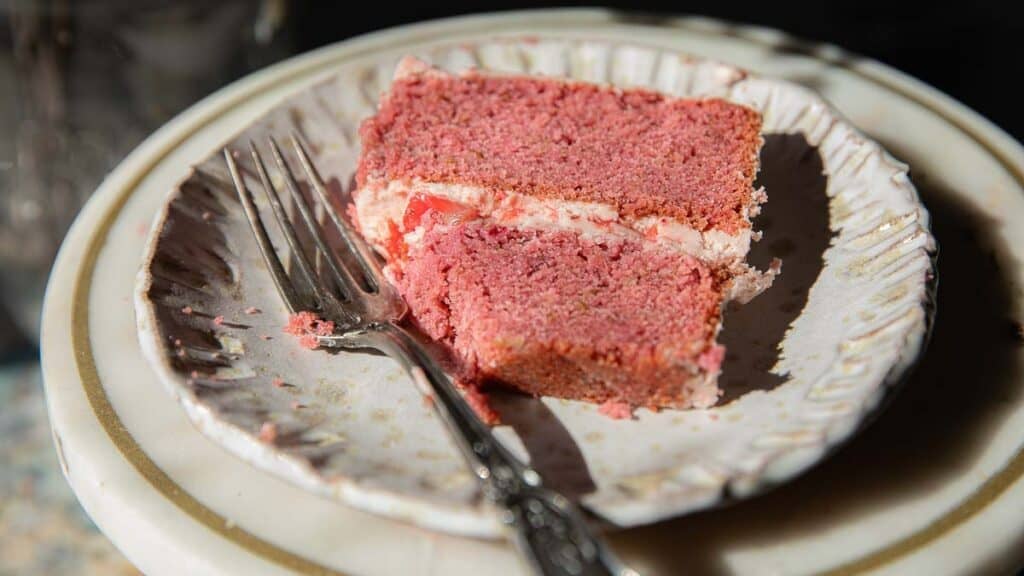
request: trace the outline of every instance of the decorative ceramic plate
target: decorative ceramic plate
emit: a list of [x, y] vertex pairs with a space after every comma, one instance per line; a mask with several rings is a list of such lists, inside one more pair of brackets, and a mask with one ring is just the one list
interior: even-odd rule
[[[608, 534], [616, 552], [643, 574], [1011, 574], [1024, 563], [1024, 352], [1021, 329], [1024, 307], [1024, 149], [1007, 134], [951, 98], [888, 67], [829, 46], [807, 45], [778, 32], [692, 18], [635, 18], [611, 12], [570, 10], [475, 16], [403, 27], [346, 41], [262, 70], [210, 96], [151, 136], [114, 170], [92, 197], [70, 231], [51, 274], [43, 320], [42, 365], [56, 450], [70, 484], [89, 515], [143, 573], [155, 575], [393, 575], [422, 574], [515, 576], [524, 572], [502, 541], [459, 537], [354, 509], [335, 499], [322, 497], [227, 453], [221, 445], [200, 432], [166, 389], [141, 351], [132, 299], [136, 275], [148, 256], [145, 240], [155, 217], [167, 208], [167, 196], [189, 170], [288, 96], [384, 53], [423, 53], [443, 44], [483, 42], [496, 36], [556, 35], [563, 39], [637, 44], [727, 60], [764, 75], [800, 83], [824, 95], [854, 124], [913, 166], [912, 180], [929, 208], [933, 230], [942, 247], [939, 313], [928, 350], [904, 387], [877, 420], [840, 451], [797, 478], [757, 498]], [[757, 259], [786, 248], [772, 245], [772, 229], [787, 216], [783, 211], [765, 213], [766, 238]], [[792, 273], [799, 251], [786, 255], [785, 273]], [[369, 414], [361, 416], [366, 427], [378, 425]], [[575, 439], [587, 434], [566, 427]], [[785, 197], [776, 191], [769, 206]]]
[[[577, 497], [599, 517], [619, 527], [648, 523], [756, 493], [803, 472], [854, 433], [904, 375], [927, 339], [935, 284], [928, 216], [907, 176], [907, 168], [848, 124], [815, 94], [792, 83], [750, 75], [734, 67], [640, 44], [543, 34], [417, 48], [415, 55], [454, 72], [470, 67], [506, 72], [550, 75], [623, 86], [640, 86], [683, 97], [719, 96], [754, 107], [763, 114], [765, 138], [760, 179], [770, 199], [756, 224], [766, 235], [751, 257], [763, 267], [774, 254], [784, 259], [783, 274], [766, 294], [727, 314], [722, 340], [729, 350], [722, 377], [725, 398], [711, 410], [639, 412], [633, 421], [612, 421], [587, 403], [503, 396], [497, 406], [507, 424], [497, 430], [502, 439], [532, 462], [550, 483]], [[258, 253], [218, 150], [185, 176], [156, 220], [135, 295], [139, 332], [147, 358], [202, 432], [244, 459], [315, 492], [365, 510], [456, 533], [491, 536], [500, 529], [493, 511], [481, 503], [474, 481], [442, 427], [394, 361], [375, 355], [305, 350], [281, 332], [287, 317]], [[359, 149], [357, 125], [371, 114], [403, 52], [383, 50], [338, 66], [331, 78], [285, 99], [225, 145], [239, 150], [294, 131], [303, 137], [322, 172], [342, 198], [350, 186]], [[259, 429], [268, 421], [277, 427], [275, 443], [259, 441]]]

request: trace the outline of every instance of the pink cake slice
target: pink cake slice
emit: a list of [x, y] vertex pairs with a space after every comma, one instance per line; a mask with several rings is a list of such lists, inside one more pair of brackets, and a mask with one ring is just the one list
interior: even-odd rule
[[504, 384], [529, 393], [642, 406], [706, 407], [719, 397], [716, 380], [724, 350], [715, 343], [725, 301], [745, 301], [768, 287], [778, 270], [756, 271], [744, 262], [752, 240], [758, 239], [749, 222], [766, 195], [753, 187], [761, 142], [759, 114], [751, 109], [719, 99], [681, 100], [644, 90], [626, 90], [563, 80], [469, 72], [455, 77], [406, 58], [377, 113], [360, 128], [363, 145], [350, 212], [361, 232], [388, 261], [388, 270], [408, 300], [413, 317], [431, 337], [450, 346], [464, 384]]
[[449, 344], [456, 353], [457, 371], [462, 380], [483, 384], [501, 383], [531, 394], [600, 402], [614, 401], [636, 406], [689, 408], [710, 406], [719, 398], [715, 379], [725, 351], [713, 341], [719, 325], [724, 277], [695, 258], [643, 242], [614, 238], [598, 242], [571, 231], [512, 229], [481, 219], [452, 225], [439, 218], [426, 231], [422, 240], [411, 248], [399, 284], [420, 325], [431, 338]]
[[760, 115], [751, 109], [718, 99], [681, 100], [642, 90], [618, 91], [596, 85], [527, 77], [507, 77], [474, 73], [452, 77], [410, 61], [401, 70], [377, 115], [362, 126], [360, 133], [365, 151], [356, 177], [359, 184], [397, 180], [464, 184], [492, 191], [512, 191], [531, 197], [604, 204], [630, 219], [657, 216], [673, 218], [700, 230], [721, 230], [729, 234], [750, 226], [742, 211], [750, 203], [760, 141]]

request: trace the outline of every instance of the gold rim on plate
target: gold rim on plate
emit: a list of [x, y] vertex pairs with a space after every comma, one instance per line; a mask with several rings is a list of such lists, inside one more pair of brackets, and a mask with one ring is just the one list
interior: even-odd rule
[[[378, 49], [372, 46], [360, 51], [343, 53], [324, 61], [315, 61], [299, 67], [283, 76], [223, 101], [204, 120], [166, 144], [120, 190], [89, 240], [78, 276], [75, 281], [72, 299], [72, 342], [77, 366], [85, 393], [96, 417], [118, 450], [149, 484], [190, 517], [226, 539], [272, 563], [306, 574], [319, 575], [346, 576], [340, 572], [284, 549], [237, 526], [202, 503], [179, 485], [150, 458], [124, 425], [107, 396], [96, 367], [89, 335], [89, 302], [95, 265], [112, 226], [139, 183], [173, 150], [226, 110], [269, 89], [275, 85], [336, 66], [345, 60]], [[1007, 464], [958, 505], [935, 520], [927, 527], [860, 558], [845, 563], [826, 572], [830, 576], [858, 574], [884, 566], [921, 548], [952, 530], [985, 508], [1024, 474], [1024, 446]], [[1005, 156], [1000, 149], [975, 130], [916, 94], [880, 75], [867, 72], [834, 58], [825, 58], [810, 44], [804, 44], [803, 55], [843, 69], [886, 90], [897, 94], [932, 112], [957, 129], [983, 148], [1024, 188], [1024, 171]], [[685, 21], [673, 22], [672, 27], [694, 33], [715, 36], [727, 35], [770, 48], [775, 44], [762, 38], [733, 30], [725, 32], [709, 31]]]

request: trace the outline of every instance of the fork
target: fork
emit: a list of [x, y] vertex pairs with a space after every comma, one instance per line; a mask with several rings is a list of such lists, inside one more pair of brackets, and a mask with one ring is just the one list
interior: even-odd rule
[[624, 565], [586, 523], [579, 508], [566, 497], [543, 485], [541, 475], [517, 458], [493, 437], [488, 426], [481, 422], [427, 349], [401, 324], [407, 313], [406, 303], [383, 274], [376, 257], [358, 234], [332, 208], [323, 182], [296, 133], [289, 140], [311, 188], [314, 202], [319, 202], [342, 237], [340, 254], [329, 246], [321, 226], [274, 138], [267, 142], [282, 181], [296, 207], [298, 217], [312, 241], [311, 249], [324, 262], [318, 271], [313, 260], [305, 253], [256, 145], [250, 142], [249, 151], [264, 193], [295, 264], [290, 274], [283, 266], [237, 164], [233, 152], [226, 148], [223, 152], [229, 171], [260, 251], [281, 296], [290, 312], [311, 311], [336, 326], [333, 335], [317, 337], [319, 347], [345, 349], [375, 349], [395, 358], [429, 399], [471, 468], [487, 500], [497, 507], [515, 545], [534, 573], [555, 576], [593, 575], [636, 576], [636, 572]]

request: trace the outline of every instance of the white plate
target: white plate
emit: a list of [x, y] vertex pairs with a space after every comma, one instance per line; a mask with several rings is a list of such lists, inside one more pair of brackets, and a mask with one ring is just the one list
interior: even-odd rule
[[[1001, 286], [1021, 276], [1012, 251], [1024, 230], [1017, 225], [980, 227], [975, 244], [962, 243], [958, 226], [973, 231], [979, 214], [1017, 223], [1023, 210], [1019, 186], [1003, 166], [1019, 171], [1021, 152], [1000, 133], [935, 94], [868, 63], [844, 69], [787, 50], [784, 57], [769, 47], [780, 39], [764, 33], [725, 31], [691, 22], [659, 28], [626, 26], [601, 13], [569, 12], [464, 19], [385, 33], [310, 55], [250, 78], [203, 103], [149, 140], [110, 177], [72, 231], [54, 273], [48, 297], [44, 357], [49, 402], [58, 441], [73, 487], [97, 522], [140, 567], [150, 573], [275, 573], [287, 568], [308, 572], [407, 573], [411, 570], [459, 574], [485, 565], [499, 572], [515, 568], [503, 547], [430, 533], [362, 514], [315, 497], [229, 458], [198, 434], [155, 382], [139, 354], [128, 305], [133, 276], [141, 261], [140, 230], [163, 205], [164, 193], [190, 164], [203, 159], [227, 134], [240, 129], [286, 93], [321, 78], [342, 61], [382, 48], [441, 39], [453, 41], [499, 29], [510, 34], [556, 29], [621, 41], [633, 40], [728, 59], [754, 70], [811, 81], [861, 127], [883, 138], [927, 177], [928, 198], [955, 243], [944, 252], [954, 266], [944, 285], [965, 299], [979, 283], [990, 297], [976, 300], [971, 309], [946, 308], [935, 335], [940, 354], [926, 357], [921, 375], [865, 437], [795, 484], [747, 503], [617, 535], [614, 543], [632, 563], [652, 573], [738, 571], [802, 573], [841, 567], [844, 572], [883, 566], [896, 570], [967, 572], [1018, 557], [1020, 536], [1022, 404], [1008, 322], [1019, 312], [1016, 293]], [[958, 350], [987, 360], [965, 372]], [[949, 123], [967, 126], [992, 153]], [[900, 92], [878, 87], [877, 77]], [[922, 106], [927, 104], [951, 120], [947, 121]], [[966, 377], [978, 373], [984, 388]]]
[[[622, 86], [641, 86], [687, 97], [722, 96], [760, 110], [766, 135], [760, 177], [770, 197], [756, 225], [764, 229], [762, 268], [776, 251], [785, 258], [784, 273], [768, 292], [726, 318], [722, 339], [728, 350], [722, 380], [727, 399], [711, 410], [640, 412], [635, 420], [616, 421], [600, 415], [592, 403], [510, 398], [499, 408], [511, 425], [499, 429], [501, 439], [528, 458], [548, 481], [579, 497], [592, 512], [620, 527], [647, 523], [755, 493], [806, 470], [857, 429], [919, 353], [930, 323], [933, 275], [928, 217], [902, 165], [840, 118], [816, 94], [788, 82], [751, 76], [734, 68], [672, 51], [601, 39], [599, 34], [538, 32], [525, 39], [443, 41], [417, 47], [412, 54], [456, 72], [471, 66], [506, 72], [555, 75]], [[280, 336], [287, 315], [262, 262], [220, 153], [214, 150], [172, 195], [154, 228], [135, 299], [141, 342], [157, 372], [202, 431], [243, 458], [310, 490], [360, 508], [455, 533], [494, 536], [501, 530], [496, 513], [481, 503], [472, 475], [433, 414], [394, 361], [361, 353], [326, 354], [302, 349], [294, 339]], [[339, 65], [331, 79], [289, 97], [228, 144], [236, 150], [296, 131], [303, 136], [324, 176], [342, 196], [356, 169], [359, 123], [371, 114], [406, 48], [378, 50]], [[267, 421], [280, 431], [275, 445], [260, 441], [257, 434]], [[240, 165], [256, 188], [255, 168], [244, 153]], [[275, 378], [293, 386], [275, 388]]]

